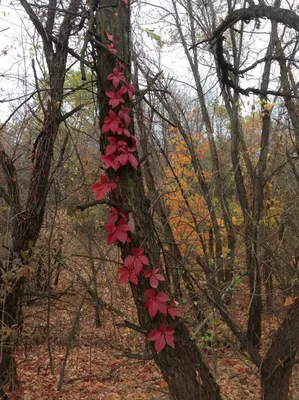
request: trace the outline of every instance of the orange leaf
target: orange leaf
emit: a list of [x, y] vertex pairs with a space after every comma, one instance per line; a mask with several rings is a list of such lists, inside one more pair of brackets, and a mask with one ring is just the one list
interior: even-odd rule
[[284, 305], [285, 307], [293, 305], [296, 299], [297, 298], [295, 298], [291, 296], [290, 296], [286, 298]]

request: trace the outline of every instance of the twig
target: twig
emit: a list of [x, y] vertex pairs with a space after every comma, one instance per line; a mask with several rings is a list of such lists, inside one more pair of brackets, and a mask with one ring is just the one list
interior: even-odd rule
[[[77, 211], [78, 210], [83, 211], [94, 206], [103, 204], [115, 207], [116, 208], [121, 211], [125, 212], [120, 204], [114, 201], [110, 200], [95, 200], [76, 206]], [[128, 213], [128, 210], [126, 210], [127, 212], [125, 213]]]
[[144, 353], [131, 353], [124, 351], [126, 352], [123, 352], [122, 356], [126, 357], [130, 359], [145, 360], [152, 360], [156, 357], [152, 354]]
[[125, 326], [126, 326], [131, 329], [141, 333], [146, 334], [148, 333], [147, 330], [146, 330], [139, 326], [127, 320], [124, 320], [124, 322]]

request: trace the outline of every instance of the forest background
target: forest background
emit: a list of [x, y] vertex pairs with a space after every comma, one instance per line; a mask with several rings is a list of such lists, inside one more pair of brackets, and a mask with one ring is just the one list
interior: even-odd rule
[[1, 2], [1, 77], [0, 196], [1, 314], [0, 389], [2, 398], [123, 399], [249, 399], [299, 399], [298, 359], [299, 329], [298, 157], [299, 153], [298, 63], [297, 55], [299, 24], [298, 2], [170, 0], [162, 4], [121, 1], [48, 0], [35, 2], [21, 1]]

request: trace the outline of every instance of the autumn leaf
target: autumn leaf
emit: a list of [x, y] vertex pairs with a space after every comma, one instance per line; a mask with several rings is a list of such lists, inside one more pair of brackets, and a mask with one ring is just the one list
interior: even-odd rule
[[152, 320], [155, 317], [158, 311], [166, 316], [167, 312], [167, 308], [165, 302], [169, 301], [169, 297], [165, 293], [161, 292], [156, 293], [153, 289], [148, 289], [150, 290], [146, 290], [147, 300], [146, 298], [145, 306], [148, 310], [148, 312]]
[[126, 283], [129, 281], [136, 285], [138, 284], [138, 278], [136, 274], [136, 272], [132, 264], [127, 266], [121, 267], [118, 270], [120, 276], [119, 279], [119, 284], [121, 285]]
[[148, 270], [144, 272], [143, 276], [146, 278], [150, 278], [150, 286], [153, 288], [157, 288], [159, 283], [159, 281], [165, 281], [165, 279], [162, 275], [158, 273], [159, 269], [160, 268], [154, 268], [152, 271]]
[[112, 83], [115, 89], [117, 89], [121, 81], [122, 82], [126, 82], [126, 79], [122, 71], [121, 73], [117, 68], [113, 68], [113, 73], [112, 73], [107, 76], [107, 80], [112, 80]]
[[106, 194], [112, 191], [117, 186], [115, 182], [109, 182], [106, 176], [105, 175], [101, 175], [100, 177], [101, 183], [96, 183], [89, 188], [94, 192], [95, 196], [95, 199], [99, 200], [104, 198]]
[[287, 297], [284, 303], [284, 305], [285, 307], [293, 305], [295, 303], [296, 299], [295, 297], [290, 296], [288, 297]]
[[122, 103], [124, 103], [123, 95], [125, 90], [121, 89], [115, 92], [106, 92], [107, 97], [110, 97], [109, 104], [113, 109]]
[[172, 317], [170, 318], [175, 319], [177, 317], [181, 317], [182, 315], [181, 311], [178, 309], [177, 302], [173, 301], [172, 301], [170, 305], [171, 306], [167, 308], [167, 313]]
[[142, 253], [144, 253], [144, 249], [142, 248], [132, 248], [132, 255], [129, 255], [124, 261], [124, 265], [127, 266], [131, 264], [133, 265], [137, 274], [139, 274], [143, 267], [143, 265], [149, 265], [149, 261], [147, 257]]
[[121, 219], [118, 225], [110, 224], [106, 224], [105, 226], [105, 230], [109, 233], [108, 238], [108, 245], [113, 244], [119, 241], [124, 244], [125, 243], [130, 242], [130, 239], [127, 232], [131, 230], [130, 226], [126, 224], [125, 220]]
[[114, 133], [116, 132], [121, 122], [119, 117], [117, 117], [114, 111], [110, 110], [108, 113], [108, 117], [107, 115], [104, 119], [104, 123], [102, 127], [102, 133], [106, 133], [110, 131]]
[[133, 85], [134, 84], [129, 83], [126, 87], [127, 92], [129, 97], [132, 102], [134, 94], [135, 93], [135, 89]]
[[101, 156], [102, 161], [104, 162], [104, 169], [113, 168], [115, 172], [116, 171], [119, 169], [120, 165], [121, 165], [119, 161], [114, 154], [109, 154], [111, 155], [107, 155]]
[[111, 209], [111, 213], [109, 217], [108, 218], [107, 222], [110, 223], [114, 223], [119, 220], [117, 219], [123, 219], [121, 220], [127, 221], [127, 218], [124, 213], [120, 211], [116, 208], [112, 206]]
[[163, 350], [166, 344], [173, 348], [175, 347], [174, 344], [174, 336], [175, 330], [171, 328], [167, 328], [167, 327], [163, 322], [160, 326], [160, 329], [156, 329], [152, 331], [148, 334], [148, 340], [156, 342], [155, 343], [155, 348], [157, 352], [158, 353]]
[[115, 153], [118, 147], [117, 145], [117, 141], [115, 137], [111, 136], [110, 135], [107, 139], [109, 143], [110, 144], [106, 147], [106, 151], [105, 155], [110, 155]]
[[123, 119], [127, 127], [130, 124], [131, 120], [130, 115], [129, 115], [131, 111], [130, 108], [128, 108], [121, 106], [121, 110], [118, 113], [118, 117]]
[[110, 43], [107, 45], [106, 46], [108, 49], [109, 50], [113, 53], [116, 54], [118, 52], [113, 43]]

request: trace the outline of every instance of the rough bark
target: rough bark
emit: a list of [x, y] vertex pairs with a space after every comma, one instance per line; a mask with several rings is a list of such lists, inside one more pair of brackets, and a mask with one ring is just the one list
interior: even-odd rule
[[295, 362], [295, 358], [299, 347], [299, 299], [294, 303], [290, 308], [286, 317], [275, 335], [264, 359], [261, 365], [261, 367], [262, 400], [289, 400], [289, 385], [293, 367]]
[[[172, 397], [176, 400], [193, 400], [197, 399], [215, 400], [221, 399], [218, 386], [190, 337], [189, 333], [183, 322], [179, 321], [174, 327], [175, 331], [175, 349], [166, 348], [155, 357], [155, 361], [159, 367], [169, 387]], [[134, 228], [131, 237], [132, 243], [121, 246], [122, 258], [130, 254], [131, 247], [143, 247], [151, 265], [159, 265], [160, 247], [155, 238], [153, 221], [150, 215], [150, 202], [145, 195], [140, 167], [136, 170], [129, 166], [125, 166], [118, 172], [118, 198], [124, 209], [129, 210], [130, 223]], [[130, 22], [129, 9], [122, 2], [118, 11], [117, 24], [114, 20], [115, 10], [112, 1], [107, 8], [97, 14], [97, 31], [113, 33], [117, 41], [118, 56], [127, 63], [127, 78], [129, 75]], [[108, 110], [105, 93], [109, 87], [106, 78], [115, 65], [115, 59], [112, 55], [98, 47], [96, 51], [97, 64], [96, 69], [98, 81], [98, 98], [101, 109], [100, 116], [100, 125]], [[156, 316], [152, 322], [144, 306], [145, 298], [145, 290], [149, 288], [147, 281], [141, 277], [138, 284], [131, 286], [133, 296], [137, 310], [140, 326], [148, 331], [159, 326], [161, 318]], [[169, 294], [169, 288], [167, 282], [162, 289]], [[103, 151], [105, 146], [105, 138], [101, 138]], [[102, 35], [102, 43], [106, 43], [105, 35]], [[167, 324], [174, 326], [172, 322], [167, 320]], [[133, 133], [132, 123], [129, 130]]]

